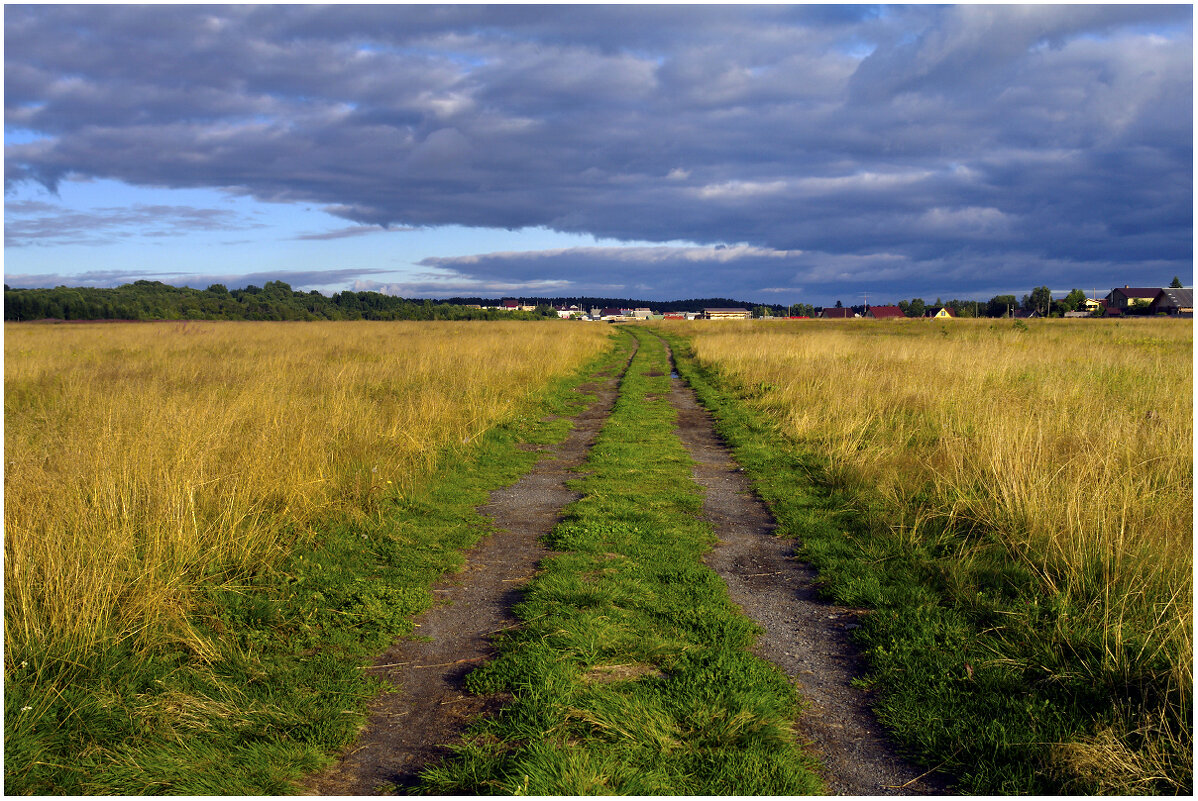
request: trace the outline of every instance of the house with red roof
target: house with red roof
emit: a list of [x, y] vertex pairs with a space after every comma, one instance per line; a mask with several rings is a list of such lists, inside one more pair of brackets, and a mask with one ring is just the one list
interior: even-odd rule
[[905, 316], [902, 310], [899, 306], [874, 306], [867, 309], [865, 317], [875, 319], [891, 319], [904, 318]]
[[1127, 309], [1135, 305], [1137, 301], [1142, 301], [1145, 306], [1150, 303], [1156, 298], [1160, 291], [1160, 287], [1144, 288], [1133, 288], [1126, 286], [1113, 289], [1106, 297], [1108, 309]]

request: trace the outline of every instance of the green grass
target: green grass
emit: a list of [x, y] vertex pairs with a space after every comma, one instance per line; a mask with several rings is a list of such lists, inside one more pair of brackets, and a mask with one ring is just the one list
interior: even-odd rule
[[[823, 593], [838, 603], [872, 610], [855, 633], [868, 661], [868, 675], [860, 682], [874, 693], [876, 714], [902, 749], [925, 767], [938, 767], [954, 778], [956, 791], [972, 794], [1188, 793], [1192, 787], [1191, 721], [1164, 722], [1140, 719], [1133, 710], [1155, 707], [1149, 696], [1167, 686], [1168, 659], [1146, 657], [1144, 670], [1115, 684], [1097, 682], [1081, 668], [1104, 648], [1103, 631], [1077, 632], [1071, 620], [1083, 618], [1066, 598], [1045, 596], [1033, 574], [998, 540], [977, 529], [924, 526], [917, 536], [894, 526], [874, 508], [867, 491], [841, 492], [827, 459], [790, 441], [749, 406], [756, 390], [722, 383], [720, 376], [697, 365], [684, 339], [668, 336], [681, 373], [717, 420], [717, 428], [780, 523], [779, 534], [796, 537], [798, 553], [817, 567]], [[1067, 773], [1069, 743], [1086, 742], [1087, 759], [1102, 759], [1103, 765], [1078, 762]], [[1110, 732], [1127, 733], [1140, 750], [1128, 752]], [[1146, 739], [1169, 727], [1181, 733], [1174, 739]], [[1175, 699], [1172, 706], [1189, 712], [1189, 697]], [[1122, 774], [1129, 784], [1112, 784]]]
[[641, 330], [632, 329], [641, 346], [623, 382], [618, 401], [574, 487], [584, 494], [547, 538], [548, 547], [561, 553], [543, 561], [541, 574], [529, 583], [515, 612], [525, 623], [499, 641], [499, 658], [468, 676], [468, 686], [477, 693], [508, 692], [514, 698], [496, 717], [479, 720], [451, 758], [424, 773], [424, 790], [440, 794], [466, 793], [688, 795], [795, 795], [821, 792], [813, 760], [799, 752], [791, 726], [799, 703], [791, 683], [778, 669], [747, 652], [759, 631], [730, 603], [724, 583], [700, 561], [715, 541], [709, 525], [699, 519], [703, 496], [690, 477], [692, 463], [674, 432], [675, 412], [666, 399], [670, 370], [660, 340]]
[[601, 360], [560, 383], [537, 405], [529, 405], [516, 420], [485, 433], [467, 461], [449, 460], [454, 466], [414, 494], [388, 497], [377, 516], [362, 523], [328, 523], [314, 546], [294, 549], [271, 570], [211, 589], [203, 613], [194, 620], [220, 657], [207, 660], [189, 650], [160, 648], [146, 655], [121, 646], [76, 664], [16, 662], [5, 676], [5, 794], [116, 794], [267, 795], [294, 792], [299, 777], [328, 763], [328, 753], [350, 742], [364, 721], [365, 704], [381, 687], [365, 667], [396, 638], [412, 634], [412, 616], [431, 606], [431, 583], [463, 562], [461, 552], [486, 534], [491, 524], [476, 511], [493, 489], [512, 483], [533, 465], [538, 455], [515, 447], [521, 442], [560, 442], [571, 424], [562, 417], [581, 410], [587, 399], [572, 389], [623, 357], [614, 349]]

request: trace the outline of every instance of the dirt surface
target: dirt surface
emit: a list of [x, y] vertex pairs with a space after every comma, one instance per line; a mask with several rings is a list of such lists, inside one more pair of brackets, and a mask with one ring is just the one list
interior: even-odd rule
[[592, 444], [616, 400], [622, 370], [598, 375], [599, 381], [579, 387], [579, 392], [596, 394], [596, 400], [574, 420], [571, 432], [562, 443], [537, 449], [544, 453], [532, 471], [512, 486], [493, 492], [487, 505], [480, 510], [492, 518], [497, 530], [467, 553], [463, 571], [447, 575], [434, 587], [435, 607], [417, 618], [419, 640], [402, 640], [377, 659], [372, 668], [396, 689], [378, 696], [370, 706], [368, 722], [358, 738], [330, 769], [308, 777], [304, 786], [309, 795], [374, 795], [416, 786], [420, 769], [449, 753], [443, 744], [456, 741], [470, 720], [503, 704], [504, 696], [474, 697], [463, 688], [466, 674], [493, 655], [491, 635], [517, 623], [509, 612], [518, 598], [518, 588], [535, 574], [537, 563], [549, 553], [538, 542], [560, 519], [561, 510], [579, 496], [564, 485], [584, 462]]
[[712, 524], [720, 543], [705, 561], [727, 582], [732, 600], [765, 630], [755, 652], [777, 665], [796, 682], [808, 705], [798, 723], [799, 736], [813, 744], [825, 767], [824, 779], [831, 793], [846, 795], [946, 794], [946, 784], [935, 776], [921, 777], [922, 771], [900, 759], [885, 738], [868, 705], [867, 693], [851, 686], [850, 679], [863, 674], [857, 651], [848, 637], [861, 611], [835, 606], [817, 598], [814, 569], [793, 557], [793, 543], [772, 534], [777, 525], [765, 504], [754, 494], [749, 480], [715, 432], [711, 415], [699, 405], [692, 390], [674, 373], [670, 401], [678, 411], [678, 435], [696, 463], [692, 477], [707, 491], [702, 513]]

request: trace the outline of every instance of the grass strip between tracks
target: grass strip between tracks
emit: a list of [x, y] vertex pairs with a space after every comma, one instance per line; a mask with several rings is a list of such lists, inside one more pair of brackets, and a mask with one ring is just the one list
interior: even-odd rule
[[620, 396], [584, 467], [590, 473], [572, 484], [583, 495], [546, 540], [558, 554], [546, 560], [515, 612], [525, 623], [499, 640], [500, 657], [468, 676], [468, 686], [477, 693], [509, 692], [513, 699], [497, 716], [480, 720], [451, 758], [424, 773], [425, 790], [438, 793], [514, 793], [540, 795], [797, 795], [821, 792], [813, 761], [799, 752], [791, 725], [798, 710], [794, 687], [776, 667], [748, 653], [758, 629], [729, 601], [725, 585], [700, 559], [715, 544], [710, 525], [699, 519], [703, 494], [691, 479], [692, 462], [674, 432], [676, 413], [669, 403], [670, 369], [661, 341], [643, 329], [630, 330], [642, 343], [622, 384]]
[[413, 634], [413, 616], [432, 605], [431, 584], [443, 573], [463, 564], [462, 552], [485, 534], [491, 524], [476, 511], [496, 488], [510, 484], [533, 466], [539, 454], [518, 448], [518, 443], [554, 443], [569, 432], [568, 416], [582, 410], [589, 399], [573, 390], [596, 372], [623, 362], [628, 350], [621, 346], [557, 385], [538, 404], [528, 406], [514, 419], [483, 434], [469, 459], [452, 464], [421, 489], [406, 496], [390, 495], [377, 518], [361, 523], [330, 523], [321, 530], [316, 546], [291, 551], [272, 570], [211, 591], [204, 617], [195, 621], [219, 657], [206, 660], [182, 648], [145, 654], [119, 647], [72, 666], [40, 669], [19, 665], [5, 678], [5, 794], [132, 795], [267, 795], [294, 792], [293, 781], [328, 762], [327, 753], [351, 741], [365, 719], [365, 704], [381, 687], [366, 666], [397, 637]]
[[[1039, 596], [1028, 571], [1000, 545], [946, 529], [916, 542], [904, 537], [871, 509], [867, 494], [840, 492], [827, 477], [827, 459], [786, 440], [775, 425], [749, 407], [754, 389], [728, 385], [719, 374], [696, 363], [686, 339], [666, 334], [681, 373], [716, 419], [718, 430], [779, 522], [778, 535], [796, 537], [798, 554], [818, 568], [823, 592], [837, 603], [871, 610], [854, 633], [865, 654], [869, 672], [860, 685], [875, 693], [875, 711], [902, 750], [917, 762], [955, 777], [955, 790], [969, 794], [1188, 793], [1192, 785], [1192, 755], [1187, 742], [1157, 745], [1145, 738], [1139, 745], [1165, 768], [1146, 774], [1136, 762], [1146, 758], [1114, 744], [1110, 764], [1092, 765], [1093, 771], [1060, 771], [1061, 749], [1120, 723], [1120, 692], [1129, 705], [1137, 701], [1137, 686], [1111, 689], [1085, 681], [1067, 670], [1047, 674], [1038, 664], [1068, 662], [1069, 654], [1052, 638], [1055, 617], [1064, 613]], [[1094, 777], [1125, 772], [1129, 783], [1118, 790]], [[1015, 623], [1040, 609], [1039, 626]], [[1136, 777], [1154, 776], [1147, 785]]]

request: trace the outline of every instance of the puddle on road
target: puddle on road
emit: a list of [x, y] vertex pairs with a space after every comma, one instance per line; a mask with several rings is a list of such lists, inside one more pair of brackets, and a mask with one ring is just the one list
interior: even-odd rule
[[676, 371], [671, 371], [670, 376], [673, 380], [674, 379], [680, 378], [679, 373]]

